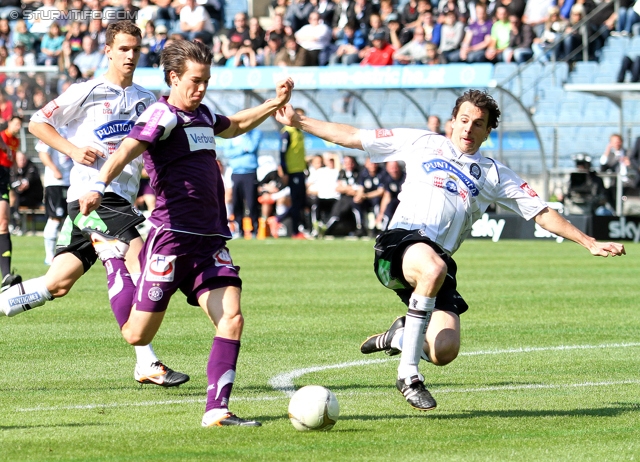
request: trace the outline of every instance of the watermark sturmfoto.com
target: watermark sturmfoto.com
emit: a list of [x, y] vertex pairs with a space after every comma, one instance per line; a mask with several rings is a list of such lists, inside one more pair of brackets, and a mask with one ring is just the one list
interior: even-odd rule
[[[32, 22], [43, 21], [56, 21], [61, 20], [67, 22], [79, 21], [80, 22], [87, 22], [95, 19], [99, 19], [103, 21], [117, 21], [124, 20], [137, 21], [137, 12], [110, 9], [105, 11], [93, 10], [73, 10], [65, 12], [58, 10], [24, 10], [22, 13], [22, 19]], [[20, 15], [19, 11], [11, 11], [9, 14], [9, 19], [18, 19]]]

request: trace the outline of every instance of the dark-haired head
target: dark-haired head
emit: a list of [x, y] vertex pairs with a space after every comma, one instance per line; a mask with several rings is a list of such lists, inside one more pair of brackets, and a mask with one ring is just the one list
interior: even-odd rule
[[127, 34], [140, 39], [142, 38], [142, 34], [140, 28], [134, 23], [130, 21], [124, 20], [123, 21], [119, 21], [109, 24], [106, 31], [106, 38], [105, 43], [109, 46], [113, 46], [115, 38], [118, 34]]
[[170, 75], [172, 71], [180, 78], [183, 76], [187, 68], [187, 62], [190, 61], [194, 63], [211, 66], [213, 59], [213, 55], [210, 49], [200, 41], [193, 42], [185, 40], [179, 40], [172, 43], [164, 48], [161, 54], [161, 59], [160, 64], [164, 69], [164, 75], [166, 84], [171, 86], [171, 79]]
[[474, 106], [488, 113], [488, 117], [487, 128], [494, 129], [498, 127], [499, 119], [501, 113], [496, 102], [491, 95], [484, 91], [478, 90], [468, 90], [456, 100], [456, 102], [452, 112], [452, 118], [455, 119], [463, 103], [468, 102]]

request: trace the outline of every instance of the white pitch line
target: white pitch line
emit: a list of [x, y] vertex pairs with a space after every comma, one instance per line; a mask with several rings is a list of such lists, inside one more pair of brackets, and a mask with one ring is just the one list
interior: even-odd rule
[[[269, 384], [273, 388], [282, 392], [289, 397], [296, 391], [293, 380], [309, 373], [332, 369], [336, 369], [385, 362], [393, 359], [388, 359], [366, 360], [337, 364], [322, 366], [318, 366], [294, 370], [293, 371], [278, 375], [269, 380]], [[640, 343], [617, 343], [613, 344], [589, 345], [563, 345], [552, 347], [533, 347], [499, 350], [485, 350], [460, 353], [460, 356], [495, 355], [502, 354], [510, 354], [549, 351], [580, 350], [593, 349], [619, 348], [638, 347]]]
[[[338, 369], [387, 362], [399, 358], [385, 358], [381, 359], [362, 360], [343, 363], [305, 368], [278, 375], [269, 380], [269, 384], [277, 391], [284, 392], [277, 396], [249, 397], [234, 397], [234, 401], [261, 401], [280, 400], [290, 397], [295, 391], [293, 380], [307, 374], [332, 369]], [[433, 392], [442, 393], [477, 393], [504, 390], [514, 391], [532, 389], [570, 388], [640, 384], [640, 380], [625, 380], [621, 381], [601, 382], [588, 382], [572, 384], [528, 384], [458, 389], [432, 389]], [[156, 406], [177, 404], [204, 403], [205, 398], [187, 398], [179, 400], [147, 401], [132, 403], [119, 403], [76, 405], [46, 407], [18, 408], [15, 412], [41, 412], [67, 410], [84, 410], [127, 407]], [[499, 350], [490, 350], [467, 352], [461, 353], [460, 356], [470, 356], [525, 353], [547, 351], [578, 350], [637, 347], [640, 343], [619, 343], [614, 344], [588, 345], [574, 345], [550, 347], [535, 347]], [[374, 393], [351, 393], [347, 392], [340, 395], [363, 394], [376, 394]]]
[[[455, 393], [480, 393], [500, 391], [512, 391], [546, 389], [564, 389], [588, 387], [604, 387], [609, 386], [632, 385], [640, 384], [640, 380], [622, 380], [620, 381], [592, 382], [586, 382], [570, 384], [529, 384], [494, 386], [458, 389], [445, 389], [431, 388], [431, 391], [438, 394]], [[120, 403], [98, 404], [46, 407], [22, 408], [16, 409], [17, 412], [51, 412], [63, 410], [86, 410], [110, 408], [124, 408], [129, 407], [152, 406], [198, 403], [205, 403], [206, 399], [199, 399], [190, 398], [182, 400], [150, 401], [133, 403]], [[289, 399], [284, 393], [277, 396], [249, 397], [234, 397], [234, 401], [275, 401]], [[354, 391], [337, 393], [338, 396], [350, 396], [383, 395], [388, 394], [388, 391], [369, 392]]]

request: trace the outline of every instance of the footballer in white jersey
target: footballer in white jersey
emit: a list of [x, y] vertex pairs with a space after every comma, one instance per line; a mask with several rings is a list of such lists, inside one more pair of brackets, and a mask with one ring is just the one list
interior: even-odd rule
[[[157, 99], [153, 93], [134, 83], [124, 89], [108, 81], [103, 76], [92, 80], [72, 85], [62, 94], [33, 115], [31, 121], [41, 123], [46, 123], [57, 129], [67, 125], [67, 140], [76, 146], [91, 146], [102, 152], [106, 156], [96, 160], [93, 165], [86, 166], [74, 161], [67, 201], [74, 201], [91, 189], [102, 166], [110, 154], [114, 152], [135, 124], [138, 116]], [[142, 167], [142, 159], [134, 159], [110, 185], [106, 191], [115, 193], [130, 202], [134, 201], [137, 195]]]
[[492, 203], [498, 203], [529, 220], [547, 206], [527, 184], [511, 170], [499, 162], [484, 157], [478, 152], [472, 155], [464, 154], [458, 150], [450, 140], [436, 133], [414, 129], [360, 130], [363, 148], [368, 152], [373, 162], [402, 161], [406, 166], [406, 179], [398, 196], [400, 203], [387, 229], [401, 228], [409, 230], [420, 229], [451, 256], [457, 250], [464, 239], [470, 234], [472, 225], [487, 209]]
[[421, 357], [441, 367], [457, 358], [460, 346], [460, 315], [469, 308], [458, 292], [456, 277], [457, 265], [451, 256], [470, 233], [472, 225], [492, 203], [496, 202], [555, 234], [580, 244], [596, 256], [625, 255], [624, 245], [612, 242], [602, 243], [585, 234], [547, 206], [521, 178], [505, 166], [480, 154], [479, 148], [497, 126], [501, 112], [490, 94], [477, 90], [468, 90], [456, 100], [451, 119], [451, 140], [431, 131], [406, 129], [361, 130], [347, 125], [312, 119], [296, 113], [290, 105], [275, 114], [278, 121], [348, 148], [366, 150], [374, 162], [401, 161], [406, 164], [406, 178], [398, 197], [399, 203], [388, 229], [376, 237], [374, 269], [379, 280], [386, 287], [395, 291], [407, 307], [406, 316], [397, 318], [385, 332], [368, 337], [360, 347], [363, 354], [385, 351], [389, 355], [401, 354], [395, 386], [413, 408], [424, 411], [434, 409], [437, 403], [426, 388], [418, 367]]

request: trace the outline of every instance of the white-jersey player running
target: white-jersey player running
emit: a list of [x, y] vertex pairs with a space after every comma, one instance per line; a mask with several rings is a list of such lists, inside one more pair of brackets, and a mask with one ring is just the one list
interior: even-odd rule
[[360, 347], [364, 354], [382, 351], [392, 354], [402, 353], [395, 385], [411, 406], [422, 411], [436, 408], [436, 402], [424, 385], [424, 377], [418, 372], [418, 363], [422, 356], [436, 365], [446, 365], [457, 357], [460, 344], [460, 315], [469, 308], [457, 291], [456, 265], [451, 256], [470, 233], [472, 225], [493, 201], [503, 205], [528, 220], [532, 219], [546, 230], [582, 245], [595, 256], [624, 255], [623, 244], [599, 242], [583, 233], [546, 205], [527, 184], [506, 166], [482, 156], [478, 151], [483, 142], [498, 124], [500, 110], [491, 96], [479, 90], [469, 90], [459, 97], [452, 112], [452, 133], [450, 141], [440, 134], [428, 131], [403, 129], [360, 130], [351, 126], [312, 119], [296, 114], [289, 104], [275, 115], [279, 122], [296, 127], [323, 139], [349, 148], [365, 150], [374, 162], [401, 161], [406, 163], [406, 178], [399, 196], [400, 203], [387, 230], [376, 238], [374, 268], [380, 283], [396, 292], [408, 307], [406, 317], [398, 318], [386, 332], [369, 337]]
[[[67, 193], [70, 183], [70, 173], [73, 166], [72, 158], [52, 148], [42, 141], [38, 141], [35, 147], [41, 161], [45, 167], [44, 176], [44, 202], [47, 219], [43, 232], [45, 252], [45, 264], [51, 265], [55, 252], [58, 235], [62, 222], [67, 217]], [[67, 137], [66, 127], [62, 127], [59, 132], [63, 139]]]
[[[69, 87], [64, 93], [32, 116], [28, 130], [52, 148], [72, 158], [74, 163], [70, 176], [70, 185], [67, 196], [68, 214], [57, 242], [57, 252], [45, 276], [18, 284], [0, 295], [0, 309], [6, 316], [12, 316], [42, 305], [47, 301], [66, 295], [76, 281], [95, 263], [97, 257], [91, 242], [80, 233], [83, 228], [93, 228], [114, 236], [129, 246], [125, 246], [127, 268], [132, 275], [139, 275], [140, 271], [137, 255], [143, 243], [135, 227], [145, 219], [132, 205], [137, 193], [142, 165], [141, 159], [131, 162], [110, 186], [99, 191], [104, 196], [103, 207], [86, 217], [79, 213], [78, 198], [95, 187], [100, 167], [128, 134], [140, 114], [157, 100], [152, 93], [133, 82], [133, 76], [140, 54], [141, 32], [136, 25], [127, 20], [109, 24], [106, 33], [105, 53], [108, 58], [109, 67], [104, 76]], [[151, 383], [167, 387], [179, 385], [189, 380], [189, 376], [171, 370], [159, 361], [150, 345], [135, 347], [137, 359], [134, 378], [141, 383]], [[110, 304], [131, 303], [134, 288], [126, 287], [117, 292], [110, 292]], [[68, 137], [62, 137], [57, 131], [66, 126]]]

